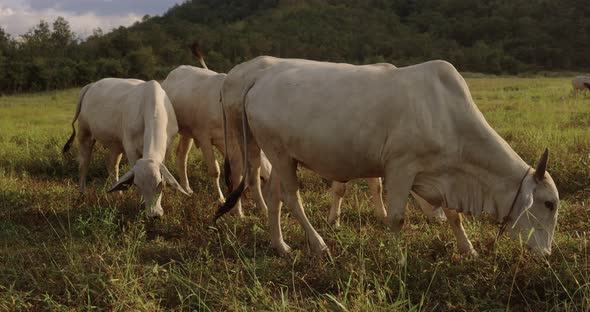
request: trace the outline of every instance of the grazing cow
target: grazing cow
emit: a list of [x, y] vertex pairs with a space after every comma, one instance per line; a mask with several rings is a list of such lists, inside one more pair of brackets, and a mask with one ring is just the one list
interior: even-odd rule
[[[193, 140], [201, 150], [207, 167], [209, 176], [213, 178], [220, 202], [225, 202], [224, 196], [219, 183], [220, 167], [214, 155], [213, 147], [216, 147], [223, 155], [225, 150], [222, 112], [222, 107], [219, 98], [222, 84], [227, 74], [217, 73], [208, 69], [202, 54], [197, 46], [193, 44], [190, 49], [204, 68], [182, 65], [171, 71], [162, 83], [162, 87], [166, 92], [174, 108], [178, 124], [180, 137], [176, 158], [181, 186], [190, 193], [194, 193], [189, 184], [186, 167], [188, 156]], [[345, 185], [335, 181], [331, 187], [333, 199], [330, 214], [330, 223], [339, 224], [340, 206], [345, 190]], [[370, 194], [374, 205], [376, 215], [384, 218], [386, 214], [381, 195], [381, 183], [379, 179], [369, 179]], [[266, 157], [262, 155], [261, 178], [268, 180], [271, 166]], [[431, 208], [424, 211], [430, 220], [436, 220]], [[235, 209], [239, 216], [244, 215], [239, 200]], [[228, 153], [229, 156], [239, 153], [239, 149], [233, 152]], [[231, 145], [227, 148], [239, 148], [235, 145]], [[238, 164], [233, 166], [242, 166]]]
[[572, 80], [573, 94], [575, 96], [577, 95], [578, 91], [581, 91], [590, 90], [590, 77], [586, 76], [577, 76]]
[[[182, 65], [171, 71], [162, 83], [162, 87], [166, 92], [174, 108], [178, 123], [180, 138], [177, 150], [177, 163], [181, 186], [189, 192], [193, 192], [189, 184], [186, 167], [189, 153], [193, 141], [201, 149], [208, 171], [208, 175], [213, 178], [218, 197], [221, 202], [225, 201], [219, 182], [220, 170], [219, 165], [215, 157], [213, 147], [225, 155], [225, 150], [222, 111], [220, 100], [221, 87], [225, 78], [226, 73], [217, 73], [208, 69], [202, 54], [194, 44], [191, 49], [200, 62], [204, 69], [186, 65]], [[270, 175], [270, 164], [262, 154], [262, 169], [261, 178], [268, 179]], [[240, 201], [235, 208], [239, 216], [243, 215]], [[229, 149], [239, 147], [235, 146], [228, 146]], [[228, 153], [232, 156], [237, 153]]]
[[219, 184], [220, 169], [214, 154], [213, 145], [223, 151], [222, 109], [219, 100], [219, 93], [226, 74], [216, 72], [209, 70], [186, 65], [182, 65], [171, 71], [162, 83], [162, 87], [166, 92], [174, 108], [178, 123], [180, 138], [177, 150], [177, 163], [181, 186], [189, 192], [193, 192], [189, 185], [186, 170], [188, 155], [193, 139], [202, 152], [204, 161], [207, 166], [209, 175], [214, 179], [219, 199], [223, 201], [224, 197]]
[[[80, 178], [79, 185], [80, 192], [84, 192], [90, 157], [95, 141], [98, 141], [110, 151], [106, 168], [116, 183], [109, 192], [128, 189], [131, 184], [137, 185], [149, 210], [147, 215], [152, 217], [164, 215], [161, 203], [162, 182], [164, 180], [183, 193], [188, 195], [165, 166], [163, 161], [169, 145], [178, 128], [174, 111], [166, 94], [158, 82], [129, 79], [106, 78], [87, 85], [81, 90], [72, 124], [73, 132], [63, 149], [63, 154], [68, 151], [76, 135], [75, 123], [78, 119], [79, 163]], [[133, 168], [119, 179], [118, 167], [123, 151]]]
[[[245, 181], [258, 170], [260, 147], [264, 150], [273, 167], [270, 180], [273, 195], [270, 201], [269, 219], [272, 245], [282, 254], [291, 250], [282, 237], [280, 225], [280, 203], [275, 195], [283, 188], [286, 203], [304, 229], [312, 250], [319, 253], [326, 251], [327, 246], [307, 219], [299, 195], [296, 168], [300, 164], [331, 180], [340, 181], [370, 177], [385, 177], [388, 206], [387, 220], [392, 230], [397, 234], [403, 225], [407, 198], [411, 190], [433, 206], [442, 206], [458, 241], [458, 250], [463, 253], [475, 253], [463, 229], [459, 212], [479, 216], [484, 212], [493, 213], [502, 226], [515, 235], [532, 233], [526, 244], [540, 254], [550, 254], [559, 205], [558, 192], [551, 177], [546, 171], [548, 151], [544, 153], [535, 170], [525, 163], [489, 125], [474, 103], [465, 81], [452, 65], [444, 61], [433, 61], [401, 68], [368, 65], [360, 66], [292, 59], [282, 59], [262, 56], [234, 67], [225, 79], [222, 95], [229, 136], [241, 146], [247, 169], [243, 173]], [[243, 180], [215, 216], [220, 216], [228, 210], [244, 188]]]

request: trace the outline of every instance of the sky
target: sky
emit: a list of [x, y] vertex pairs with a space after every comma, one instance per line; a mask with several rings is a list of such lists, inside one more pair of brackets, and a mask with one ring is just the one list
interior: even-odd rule
[[73, 31], [83, 38], [91, 34], [94, 29], [101, 28], [105, 33], [119, 26], [128, 26], [139, 20], [145, 15], [161, 15], [175, 4], [184, 2], [184, 0], [0, 0], [0, 26], [14, 38], [25, 33], [39, 23], [43, 19], [51, 25], [56, 18], [60, 16], [65, 18], [70, 24]]

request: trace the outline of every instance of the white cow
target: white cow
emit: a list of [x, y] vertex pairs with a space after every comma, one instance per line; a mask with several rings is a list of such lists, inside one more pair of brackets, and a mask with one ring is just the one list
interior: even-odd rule
[[[162, 83], [162, 87], [166, 92], [174, 108], [179, 128], [180, 139], [177, 149], [177, 163], [181, 186], [190, 193], [194, 193], [189, 184], [186, 167], [193, 139], [201, 150], [207, 167], [209, 176], [213, 178], [220, 202], [225, 201], [219, 182], [220, 168], [214, 154], [213, 146], [225, 156], [225, 150], [223, 124], [223, 113], [220, 98], [221, 87], [226, 76], [224, 73], [217, 73], [208, 69], [201, 52], [193, 44], [192, 51], [204, 68], [182, 65], [171, 71]], [[345, 192], [346, 185], [335, 181], [331, 188], [333, 200], [330, 211], [330, 222], [339, 225], [340, 206]], [[379, 178], [368, 179], [371, 198], [376, 216], [384, 218], [386, 214], [381, 195], [381, 182]], [[262, 152], [262, 166], [261, 175], [265, 180], [269, 178], [271, 165]], [[424, 212], [432, 222], [440, 217], [429, 207]], [[235, 209], [240, 217], [244, 215], [239, 200]], [[232, 155], [239, 153], [239, 149], [227, 154]], [[238, 145], [231, 145], [227, 148], [238, 148]], [[242, 160], [238, 157], [237, 162]]]
[[[128, 189], [131, 184], [137, 185], [149, 210], [147, 215], [152, 217], [164, 215], [161, 203], [162, 182], [164, 180], [183, 193], [188, 195], [175, 179], [163, 163], [167, 149], [173, 137], [178, 131], [175, 114], [168, 98], [158, 82], [129, 79], [106, 78], [87, 85], [81, 90], [72, 124], [73, 133], [63, 148], [63, 153], [68, 151], [76, 135], [75, 123], [78, 119], [79, 163], [80, 178], [79, 191], [84, 193], [90, 157], [95, 141], [98, 141], [110, 151], [106, 168], [116, 183], [109, 192]], [[118, 167], [123, 151], [133, 166], [131, 170], [118, 179]]]
[[586, 76], [577, 76], [572, 80], [573, 94], [575, 97], [579, 91], [581, 91], [590, 90], [590, 77]]
[[213, 146], [217, 147], [220, 151], [224, 151], [224, 135], [222, 125], [222, 111], [219, 99], [221, 87], [226, 74], [186, 65], [182, 65], [171, 71], [162, 83], [162, 87], [166, 92], [174, 108], [178, 123], [180, 138], [177, 150], [177, 163], [180, 176], [180, 183], [189, 193], [193, 192], [189, 185], [186, 170], [188, 154], [194, 140], [197, 146], [201, 149], [208, 173], [214, 180], [219, 199], [223, 201], [224, 197], [219, 184], [220, 169], [214, 154]]
[[[234, 67], [225, 79], [222, 94], [228, 134], [243, 150], [248, 170], [243, 170], [247, 180], [259, 169], [259, 148], [264, 150], [273, 167], [270, 181], [273, 195], [270, 201], [269, 219], [272, 244], [282, 254], [291, 250], [283, 240], [280, 227], [280, 203], [275, 195], [283, 188], [286, 195], [285, 201], [303, 227], [313, 251], [324, 252], [328, 248], [305, 216], [299, 193], [296, 172], [297, 165], [301, 164], [329, 179], [343, 182], [356, 178], [385, 177], [388, 206], [388, 222], [395, 233], [403, 226], [407, 198], [411, 190], [432, 205], [443, 207], [458, 241], [459, 252], [475, 253], [463, 229], [459, 212], [480, 216], [485, 211], [491, 213], [514, 234], [534, 232], [527, 244], [541, 255], [550, 253], [559, 204], [558, 192], [551, 177], [546, 171], [548, 152], [543, 154], [535, 171], [527, 165], [489, 125], [474, 103], [465, 81], [452, 65], [443, 61], [433, 61], [402, 68], [366, 65], [362, 66], [269, 57], [260, 57]], [[227, 211], [243, 189], [244, 180], [218, 211], [217, 218]]]

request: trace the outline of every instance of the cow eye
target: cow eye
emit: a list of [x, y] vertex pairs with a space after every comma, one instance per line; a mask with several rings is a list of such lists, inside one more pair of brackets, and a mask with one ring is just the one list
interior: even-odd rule
[[552, 211], [554, 208], [554, 203], [550, 201], [545, 201], [545, 207]]

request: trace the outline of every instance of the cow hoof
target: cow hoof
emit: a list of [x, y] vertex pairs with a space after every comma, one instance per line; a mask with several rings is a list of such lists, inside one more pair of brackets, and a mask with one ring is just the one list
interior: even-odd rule
[[383, 220], [387, 218], [387, 213], [384, 211], [375, 211], [374, 214], [375, 217], [379, 219], [382, 219]]
[[326, 244], [324, 243], [314, 246], [313, 244], [311, 248], [313, 253], [317, 255], [323, 255], [330, 252]]
[[234, 217], [240, 218], [238, 219], [242, 219], [244, 218], [244, 214], [242, 209], [235, 209], [230, 212]]
[[478, 257], [479, 255], [479, 253], [473, 248], [471, 248], [467, 250], [460, 250], [460, 252], [463, 256], [472, 257]]
[[148, 212], [147, 217], [152, 219], [155, 220], [162, 218], [163, 214], [163, 211], [161, 210], [154, 210], [156, 211], [152, 211]]
[[335, 228], [339, 228], [340, 226], [340, 222], [339, 217], [334, 217], [330, 216], [328, 219], [328, 224]]
[[274, 247], [280, 255], [284, 257], [290, 255], [292, 251], [291, 247], [287, 245], [284, 241], [282, 241], [278, 243], [273, 243]]
[[163, 217], [160, 215], [152, 215], [147, 217], [151, 218], [150, 219], [150, 220], [155, 221], [159, 220]]
[[392, 232], [397, 235], [398, 234], [402, 231], [402, 227], [404, 226], [404, 220], [402, 217], [401, 219], [387, 218], [387, 224]]

